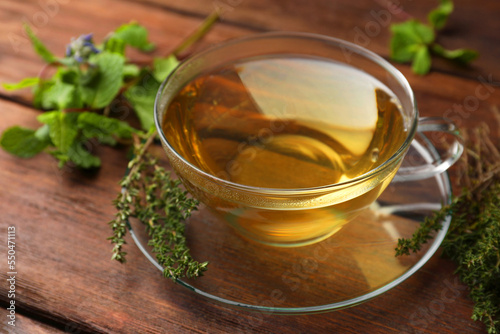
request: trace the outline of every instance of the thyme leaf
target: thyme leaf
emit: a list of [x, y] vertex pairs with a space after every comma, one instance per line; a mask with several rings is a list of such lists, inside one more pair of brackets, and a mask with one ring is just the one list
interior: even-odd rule
[[[472, 319], [481, 321], [485, 323], [490, 334], [500, 333], [500, 265], [500, 142], [495, 145], [489, 137], [490, 131], [488, 125], [484, 124], [479, 127], [464, 133], [467, 140], [466, 150], [458, 166], [459, 172], [458, 185], [463, 187], [462, 193], [453, 199], [451, 203], [429, 217], [419, 226], [410, 239], [399, 239], [395, 254], [399, 256], [419, 251], [423, 245], [432, 237], [432, 232], [441, 229], [441, 224], [445, 217], [451, 216], [450, 228], [441, 246], [443, 250], [443, 256], [448, 257], [456, 263], [457, 267], [456, 271], [460, 276], [461, 281], [469, 287], [470, 296], [474, 303]], [[500, 131], [500, 113], [495, 107], [493, 111], [496, 115], [499, 122], [498, 126]]]
[[158, 164], [156, 158], [146, 151], [153, 141], [156, 132], [152, 132], [142, 142], [136, 135], [134, 147], [134, 156], [129, 164], [129, 171], [121, 182], [122, 189], [114, 202], [117, 212], [114, 219], [109, 223], [114, 233], [109, 239], [114, 245], [112, 258], [124, 264], [126, 253], [122, 249], [125, 242], [124, 238], [127, 232], [128, 219], [135, 218], [144, 223], [149, 235], [148, 245], [152, 247], [152, 251], [156, 256], [158, 263], [164, 267], [164, 276], [176, 280], [183, 277], [200, 277], [207, 268], [208, 262], [201, 263], [194, 260], [190, 254], [185, 235], [185, 221], [197, 207], [198, 201], [190, 197], [187, 192], [180, 187], [180, 181], [172, 179], [170, 173]]
[[[191, 257], [185, 234], [185, 221], [197, 207], [198, 202], [189, 196], [180, 186], [180, 181], [173, 179], [168, 171], [161, 167], [148, 150], [156, 135], [153, 123], [153, 109], [156, 93], [161, 83], [178, 64], [178, 54], [205, 36], [220, 16], [216, 11], [205, 19], [203, 23], [175, 49], [164, 57], [153, 58], [148, 62], [138, 65], [126, 57], [126, 48], [131, 47], [146, 52], [154, 49], [154, 44], [150, 42], [146, 28], [135, 22], [123, 25], [109, 34], [103, 44], [94, 44], [93, 34], [85, 34], [71, 40], [63, 57], [56, 57], [33, 32], [28, 25], [24, 26], [36, 53], [47, 63], [38, 77], [24, 79], [17, 83], [3, 84], [4, 88], [11, 90], [33, 88], [35, 106], [45, 112], [37, 117], [42, 124], [37, 130], [13, 126], [0, 135], [0, 147], [12, 154], [24, 158], [30, 158], [43, 151], [58, 159], [60, 168], [69, 163], [84, 169], [96, 168], [101, 165], [101, 160], [85, 147], [92, 142], [113, 146], [118, 143], [133, 144], [134, 156], [128, 165], [128, 173], [121, 181], [121, 191], [113, 202], [117, 211], [113, 220], [109, 223], [114, 234], [107, 239], [113, 244], [112, 259], [125, 263], [127, 253], [123, 250], [129, 219], [136, 218], [145, 224], [150, 239], [149, 243], [159, 262], [165, 268], [164, 275], [173, 279], [201, 276], [207, 267], [207, 262], [199, 263]], [[133, 108], [141, 124], [141, 131], [124, 122], [108, 116], [116, 105], [120, 105], [126, 99]], [[48, 67], [56, 67], [55, 74], [47, 79], [45, 71]]]

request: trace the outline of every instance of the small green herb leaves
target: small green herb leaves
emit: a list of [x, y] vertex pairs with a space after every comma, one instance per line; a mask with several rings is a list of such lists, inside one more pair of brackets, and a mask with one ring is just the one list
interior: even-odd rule
[[466, 64], [477, 58], [478, 54], [476, 51], [468, 49], [464, 49], [448, 50], [437, 44], [433, 44], [431, 49], [434, 54], [441, 56], [448, 59], [456, 61], [460, 63]]
[[26, 78], [17, 83], [11, 84], [3, 84], [3, 87], [7, 90], [16, 90], [25, 88], [30, 87], [36, 85], [38, 85], [40, 80], [37, 76], [36, 78]]
[[430, 69], [431, 65], [431, 57], [428, 48], [424, 46], [420, 46], [414, 56], [414, 58], [412, 64], [412, 69], [414, 73], [421, 74], [427, 73]]
[[427, 73], [430, 68], [430, 56], [428, 50], [428, 45], [434, 41], [435, 37], [434, 31], [430, 27], [415, 20], [410, 20], [400, 24], [391, 25], [391, 30], [393, 34], [390, 47], [391, 49], [391, 58], [396, 61], [403, 62], [413, 61], [413, 69], [415, 73], [422, 74]]
[[102, 52], [90, 60], [90, 66], [96, 66], [99, 70], [83, 88], [82, 92], [84, 92], [83, 99], [92, 109], [100, 109], [108, 106], [116, 96], [122, 85], [123, 72], [125, 60], [123, 56], [113, 53]]
[[130, 23], [122, 25], [111, 35], [111, 38], [122, 40], [125, 44], [143, 51], [151, 51], [155, 47], [153, 43], [149, 42], [148, 37], [148, 33], [146, 29], [142, 26], [135, 22]]
[[134, 218], [138, 219], [145, 224], [150, 237], [149, 244], [156, 255], [159, 264], [164, 267], [164, 276], [176, 280], [183, 277], [200, 277], [207, 268], [208, 262], [201, 263], [196, 261], [191, 257], [184, 233], [185, 221], [197, 207], [198, 202], [188, 196], [187, 192], [180, 188], [180, 181], [171, 179], [170, 173], [158, 165], [156, 159], [146, 151], [157, 132], [152, 131], [142, 142], [136, 139], [134, 147], [135, 157], [130, 161], [128, 174], [121, 181], [122, 190], [114, 202], [117, 212], [114, 219], [109, 224], [113, 231], [113, 236], [108, 238], [114, 244], [112, 259], [122, 262], [126, 262], [126, 254], [123, 250], [129, 219]]
[[479, 54], [475, 51], [467, 49], [447, 50], [435, 42], [436, 34], [435, 30], [443, 28], [449, 16], [453, 10], [453, 4], [451, 0], [441, 0], [441, 4], [428, 15], [429, 25], [423, 23], [415, 19], [412, 19], [402, 23], [396, 24], [392, 24], [390, 28], [392, 33], [392, 37], [390, 43], [390, 56], [394, 61], [401, 62], [412, 62], [412, 69], [414, 73], [421, 75], [428, 73], [431, 67], [431, 53], [455, 61], [466, 64], [475, 59]]
[[[25, 25], [26, 31], [37, 53], [48, 63], [45, 67], [57, 67], [51, 78], [44, 78], [45, 70], [41, 70], [41, 76], [36, 78], [27, 78], [17, 83], [3, 85], [4, 89], [11, 90], [33, 87], [33, 103], [36, 108], [51, 111], [40, 116], [39, 120], [47, 126], [50, 142], [37, 145], [33, 136], [34, 130], [23, 129], [18, 127], [4, 133], [0, 145], [10, 153], [24, 157], [31, 156], [45, 149], [56, 158], [61, 167], [69, 161], [82, 168], [97, 167], [100, 163], [98, 158], [92, 156], [87, 148], [93, 146], [87, 142], [93, 138], [102, 144], [115, 145], [118, 139], [130, 138], [130, 128], [123, 132], [124, 125], [116, 126], [103, 119], [98, 123], [89, 124], [90, 116], [78, 116], [72, 114], [91, 112], [98, 114], [109, 115], [114, 105], [130, 104], [139, 119], [143, 133], [154, 127], [154, 101], [161, 83], [177, 66], [179, 62], [174, 53], [164, 57], [156, 57], [148, 64], [140, 66], [129, 61], [125, 54], [127, 46], [144, 51], [154, 50], [154, 44], [149, 41], [147, 29], [135, 22], [122, 25], [108, 35], [102, 45], [94, 44], [92, 33], [73, 38], [67, 46], [65, 56], [58, 58], [37, 38], [29, 26]], [[200, 27], [183, 42], [176, 50], [183, 50], [204, 36], [218, 19], [218, 14], [214, 13], [207, 18]], [[14, 138], [29, 140], [33, 148], [24, 152], [22, 145], [14, 145]]]
[[[15, 126], [5, 130], [0, 138], [0, 147], [19, 157], [28, 158], [44, 151], [56, 158], [61, 166], [68, 164], [86, 169], [100, 167], [101, 161], [94, 153], [95, 144], [115, 145], [119, 142], [131, 143], [134, 138], [135, 157], [129, 162], [129, 172], [121, 182], [122, 189], [114, 203], [117, 209], [116, 217], [110, 224], [113, 230], [113, 236], [109, 238], [114, 245], [112, 258], [124, 263], [126, 253], [122, 251], [129, 218], [135, 217], [145, 224], [150, 236], [150, 244], [160, 264], [165, 268], [164, 275], [175, 280], [182, 277], [198, 277], [206, 270], [207, 263], [199, 263], [191, 257], [184, 233], [184, 222], [196, 208], [197, 202], [181, 189], [179, 181], [174, 181], [168, 172], [159, 166], [154, 158], [145, 151], [156, 135], [153, 118], [154, 101], [161, 82], [172, 72], [179, 62], [176, 55], [204, 36], [218, 19], [218, 12], [214, 13], [170, 55], [155, 58], [148, 64], [141, 66], [129, 61], [125, 55], [127, 46], [150, 52], [155, 46], [149, 41], [147, 30], [136, 22], [122, 25], [108, 36], [101, 45], [95, 45], [92, 34], [82, 35], [71, 40], [67, 47], [65, 57], [59, 58], [53, 55], [35, 35], [29, 27], [24, 26], [36, 52], [48, 63], [45, 67], [56, 67], [55, 74], [50, 78], [46, 78], [44, 69], [38, 78], [27, 78], [15, 84], [3, 84], [4, 89], [11, 90], [33, 87], [33, 106], [48, 111], [38, 116], [41, 126], [36, 130]], [[133, 106], [143, 130], [136, 130], [127, 123], [107, 116], [115, 104], [120, 106], [127, 102]], [[145, 139], [142, 145], [139, 138]]]
[[[29, 157], [45, 150], [59, 160], [60, 167], [69, 162], [83, 168], [91, 168], [100, 166], [100, 160], [88, 150], [92, 147], [91, 140], [96, 138], [99, 143], [113, 145], [120, 139], [130, 139], [133, 129], [125, 123], [99, 115], [102, 113], [106, 114], [112, 103], [126, 88], [140, 81], [140, 77], [149, 74], [147, 70], [142, 71], [137, 65], [127, 62], [124, 52], [126, 45], [149, 51], [155, 46], [147, 40], [147, 30], [135, 22], [121, 26], [111, 35], [115, 46], [119, 44], [119, 52], [94, 45], [92, 34], [83, 35], [73, 39], [67, 47], [65, 56], [61, 59], [53, 55], [26, 24], [25, 29], [33, 44], [35, 51], [52, 67], [57, 67], [55, 72], [51, 78], [40, 77], [23, 79], [19, 83], [2, 85], [5, 89], [12, 90], [33, 87], [34, 96], [33, 103], [35, 107], [50, 111], [39, 115], [38, 120], [45, 124], [42, 128], [47, 131], [47, 140], [39, 141], [35, 135], [36, 131], [17, 127], [11, 128], [4, 132], [0, 145], [10, 153], [23, 157]], [[153, 110], [152, 106], [146, 115], [141, 109], [139, 117], [147, 128], [151, 127]], [[154, 94], [148, 95], [149, 108], [154, 102]], [[160, 85], [155, 83], [154, 90]]]
[[177, 66], [179, 62], [175, 56], [171, 55], [164, 58], [154, 58], [152, 69], [144, 69], [140, 81], [139, 81], [124, 92], [124, 95], [133, 107], [139, 119], [143, 129], [151, 129], [154, 125], [154, 120], [153, 115], [155, 98], [161, 83]]
[[149, 73], [144, 78], [143, 84], [137, 84], [128, 89], [124, 94], [124, 95], [133, 107], [139, 119], [143, 129], [150, 129], [154, 127], [153, 113], [156, 94], [161, 84]]
[[153, 68], [153, 75], [158, 82], [161, 82], [166, 79], [169, 74], [178, 66], [179, 62], [175, 56], [171, 55], [171, 56], [164, 58], [156, 58], [154, 59]]
[[100, 160], [89, 152], [90, 140], [95, 139], [104, 144], [115, 145], [118, 140], [131, 139], [132, 133], [138, 132], [124, 122], [91, 112], [73, 113], [54, 111], [41, 114], [38, 118], [40, 122], [45, 124], [36, 131], [15, 126], [8, 129], [1, 136], [0, 145], [7, 151], [20, 157], [29, 158], [44, 150], [58, 159], [61, 166], [69, 162], [81, 168], [91, 168], [100, 166]]
[[78, 114], [74, 113], [69, 113], [54, 111], [41, 114], [38, 118], [39, 121], [48, 125], [49, 129], [49, 134], [52, 142], [54, 146], [63, 152], [67, 152], [78, 134], [76, 126]]
[[445, 25], [448, 19], [449, 15], [453, 12], [454, 6], [452, 0], [440, 0], [439, 6], [433, 10], [428, 14], [428, 20], [431, 25], [434, 29], [438, 30], [442, 29]]
[[24, 28], [36, 52], [45, 62], [50, 63], [54, 63], [58, 61], [57, 57], [54, 56], [37, 37], [32, 30], [27, 24], [24, 24]]
[[468, 138], [466, 152], [458, 165], [464, 191], [460, 196], [454, 198], [451, 204], [447, 205], [426, 220], [419, 226], [410, 239], [399, 239], [396, 251], [397, 256], [419, 251], [424, 243], [433, 237], [431, 232], [441, 230], [444, 217], [451, 217], [450, 227], [446, 236], [442, 243], [443, 255], [454, 261], [457, 265], [457, 271], [463, 283], [467, 284], [470, 290], [470, 296], [474, 303], [472, 319], [484, 322], [488, 328], [488, 333], [500, 333], [500, 287], [498, 283], [500, 279], [500, 202], [500, 145], [492, 143], [489, 137], [490, 130], [486, 125], [469, 132]]
[[64, 82], [61, 80], [57, 79], [43, 86], [45, 88], [37, 92], [41, 94], [40, 99], [41, 107], [46, 110], [63, 110], [69, 108], [82, 108], [83, 104], [81, 94], [81, 90], [78, 89], [78, 87], [72, 84]]
[[35, 130], [14, 126], [5, 131], [0, 139], [0, 145], [8, 152], [23, 158], [29, 158], [41, 152], [44, 148], [48, 146], [50, 142], [46, 136], [37, 136]]
[[83, 131], [83, 132], [87, 138], [95, 138], [104, 143], [112, 145], [116, 144], [116, 139], [131, 139], [133, 133], [139, 132], [138, 131], [129, 126], [128, 123], [93, 113], [85, 112], [78, 117], [78, 128]]

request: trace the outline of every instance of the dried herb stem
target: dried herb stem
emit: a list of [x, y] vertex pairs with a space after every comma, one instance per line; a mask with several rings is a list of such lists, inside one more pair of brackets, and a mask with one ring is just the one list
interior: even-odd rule
[[[424, 243], [432, 237], [432, 232], [442, 229], [442, 222], [448, 215], [451, 219], [449, 230], [442, 244], [443, 255], [453, 260], [457, 265], [457, 272], [462, 280], [469, 288], [471, 297], [474, 302], [472, 319], [481, 321], [485, 323], [490, 334], [500, 333], [500, 265], [500, 142], [496, 145], [490, 138], [491, 130], [485, 123], [476, 128], [464, 133], [466, 139], [467, 147], [458, 166], [459, 174], [457, 185], [463, 188], [461, 195], [453, 198], [452, 202], [424, 221], [414, 233], [410, 239], [399, 239], [396, 251], [397, 256], [419, 251]], [[495, 106], [492, 110], [498, 122], [498, 129], [500, 129], [500, 114]]]
[[159, 264], [164, 267], [164, 275], [175, 280], [184, 277], [200, 277], [207, 268], [208, 262], [199, 263], [191, 257], [185, 234], [185, 222], [196, 208], [198, 203], [195, 199], [191, 198], [180, 186], [180, 181], [171, 179], [169, 171], [158, 165], [157, 159], [148, 152], [148, 147], [152, 144], [157, 132], [153, 131], [145, 138], [134, 137], [134, 157], [130, 160], [128, 173], [122, 180], [121, 185], [122, 189], [114, 202], [117, 212], [114, 219], [108, 224], [112, 227], [113, 235], [109, 239], [114, 245], [112, 258], [122, 263], [126, 261], [126, 253], [121, 249], [126, 242], [124, 238], [127, 232], [129, 219], [135, 218], [144, 224], [149, 234], [149, 240], [148, 245], [152, 247], [152, 251], [156, 256]]

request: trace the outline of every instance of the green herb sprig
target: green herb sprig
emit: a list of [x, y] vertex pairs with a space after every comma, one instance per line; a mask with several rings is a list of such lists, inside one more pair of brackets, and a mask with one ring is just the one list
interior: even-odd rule
[[[61, 167], [69, 163], [73, 166], [84, 168], [92, 168], [101, 166], [101, 159], [87, 149], [93, 141], [106, 145], [115, 145], [119, 142], [130, 143], [132, 134], [146, 131], [153, 127], [153, 111], [154, 97], [161, 82], [179, 62], [173, 54], [166, 57], [154, 58], [151, 63], [140, 67], [126, 57], [126, 48], [131, 47], [145, 52], [153, 50], [154, 46], [148, 39], [147, 29], [135, 22], [121, 26], [106, 37], [101, 45], [94, 44], [92, 33], [73, 39], [67, 47], [65, 57], [57, 57], [35, 36], [29, 26], [24, 26], [35, 50], [47, 64], [38, 77], [26, 78], [15, 84], [3, 84], [4, 89], [13, 90], [33, 87], [33, 107], [47, 111], [37, 118], [42, 125], [37, 129], [29, 129], [17, 126], [7, 129], [0, 138], [0, 146], [7, 151], [20, 157], [29, 158], [43, 151], [47, 152], [57, 159]], [[130, 103], [140, 122], [142, 130], [135, 129], [123, 121], [108, 117], [114, 108], [120, 108], [126, 103]], [[45, 75], [50, 68], [55, 72], [51, 77], [45, 79]]]
[[[397, 256], [406, 255], [420, 250], [423, 245], [432, 237], [432, 232], [440, 230], [445, 217], [450, 216], [451, 221], [449, 230], [442, 244], [443, 256], [448, 257], [457, 264], [457, 272], [460, 276], [461, 281], [469, 287], [471, 298], [474, 302], [472, 319], [481, 321], [485, 323], [490, 334], [500, 333], [500, 179], [500, 142], [495, 145], [489, 138], [490, 131], [487, 125], [471, 130], [467, 136], [467, 147], [459, 165], [459, 185], [464, 187], [461, 195], [453, 198], [452, 202], [424, 221], [414, 233], [411, 239], [399, 239], [396, 251]], [[500, 131], [500, 114], [497, 109], [492, 109], [499, 121], [498, 127]]]
[[[199, 263], [191, 257], [185, 234], [185, 221], [196, 208], [198, 203], [181, 188], [180, 181], [174, 179], [147, 150], [157, 135], [154, 129], [153, 113], [156, 94], [162, 82], [179, 63], [177, 55], [206, 35], [220, 16], [215, 12], [208, 16], [201, 26], [189, 36], [171, 53], [164, 57], [157, 57], [144, 64], [135, 63], [126, 57], [126, 48], [131, 47], [147, 53], [156, 47], [149, 41], [147, 29], [135, 22], [123, 25], [108, 35], [101, 44], [95, 45], [91, 33], [71, 40], [64, 57], [57, 57], [37, 38], [28, 25], [24, 26], [36, 52], [47, 64], [38, 77], [27, 78], [13, 84], [3, 84], [4, 89], [11, 90], [33, 87], [33, 103], [35, 107], [45, 111], [36, 118], [42, 125], [37, 129], [30, 129], [18, 126], [9, 127], [0, 138], [0, 147], [18, 157], [29, 158], [44, 151], [57, 158], [60, 168], [67, 164], [85, 169], [99, 167], [102, 161], [88, 149], [95, 142], [106, 145], [133, 144], [134, 156], [128, 166], [128, 172], [121, 181], [121, 190], [113, 204], [117, 210], [115, 217], [109, 224], [114, 234], [108, 239], [114, 245], [112, 259], [126, 263], [126, 253], [123, 249], [130, 219], [137, 219], [144, 223], [149, 235], [149, 244], [158, 261], [164, 268], [164, 275], [173, 279], [201, 276], [208, 266], [207, 262]], [[120, 109], [127, 103], [131, 105], [141, 125], [141, 129], [136, 129], [124, 121], [111, 117], [114, 105]], [[50, 68], [56, 72], [49, 78], [44, 77]]]
[[114, 245], [112, 258], [124, 264], [126, 252], [121, 249], [125, 243], [124, 237], [128, 229], [129, 219], [136, 218], [145, 224], [150, 239], [148, 244], [156, 255], [159, 264], [164, 267], [163, 275], [174, 280], [184, 277], [200, 277], [207, 268], [208, 262], [201, 263], [194, 260], [190, 254], [185, 235], [185, 221], [197, 207], [198, 201], [188, 196], [188, 193], [180, 188], [180, 181], [171, 179], [169, 172], [159, 166], [156, 158], [146, 151], [154, 137], [154, 133], [149, 135], [145, 141], [141, 142], [138, 136], [135, 137], [134, 152], [134, 158], [129, 162], [127, 175], [121, 181], [122, 190], [114, 202], [117, 212], [114, 220], [109, 223], [113, 231], [113, 236], [109, 238]]
[[420, 75], [424, 75], [430, 71], [432, 61], [431, 56], [432, 54], [463, 64], [467, 64], [478, 57], [478, 52], [465, 48], [453, 50], [447, 50], [436, 42], [437, 31], [441, 30], [446, 25], [449, 15], [453, 12], [454, 6], [452, 0], [440, 0], [440, 5], [428, 14], [428, 24], [423, 23], [416, 19], [411, 19], [402, 23], [392, 24], [390, 28], [392, 35], [390, 43], [390, 56], [392, 60], [403, 63], [408, 62], [412, 62], [412, 68], [413, 72]]

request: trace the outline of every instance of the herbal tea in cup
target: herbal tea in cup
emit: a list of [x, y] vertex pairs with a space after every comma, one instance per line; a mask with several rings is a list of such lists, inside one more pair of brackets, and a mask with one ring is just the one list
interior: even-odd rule
[[264, 243], [279, 246], [299, 246], [319, 241], [333, 234], [376, 200], [394, 177], [415, 133], [418, 119], [412, 93], [405, 79], [385, 61], [363, 49], [342, 41], [315, 35], [281, 33], [263, 35], [232, 42], [205, 52], [180, 65], [164, 83], [158, 95], [156, 109], [156, 124], [170, 162], [190, 193], [246, 237]]

